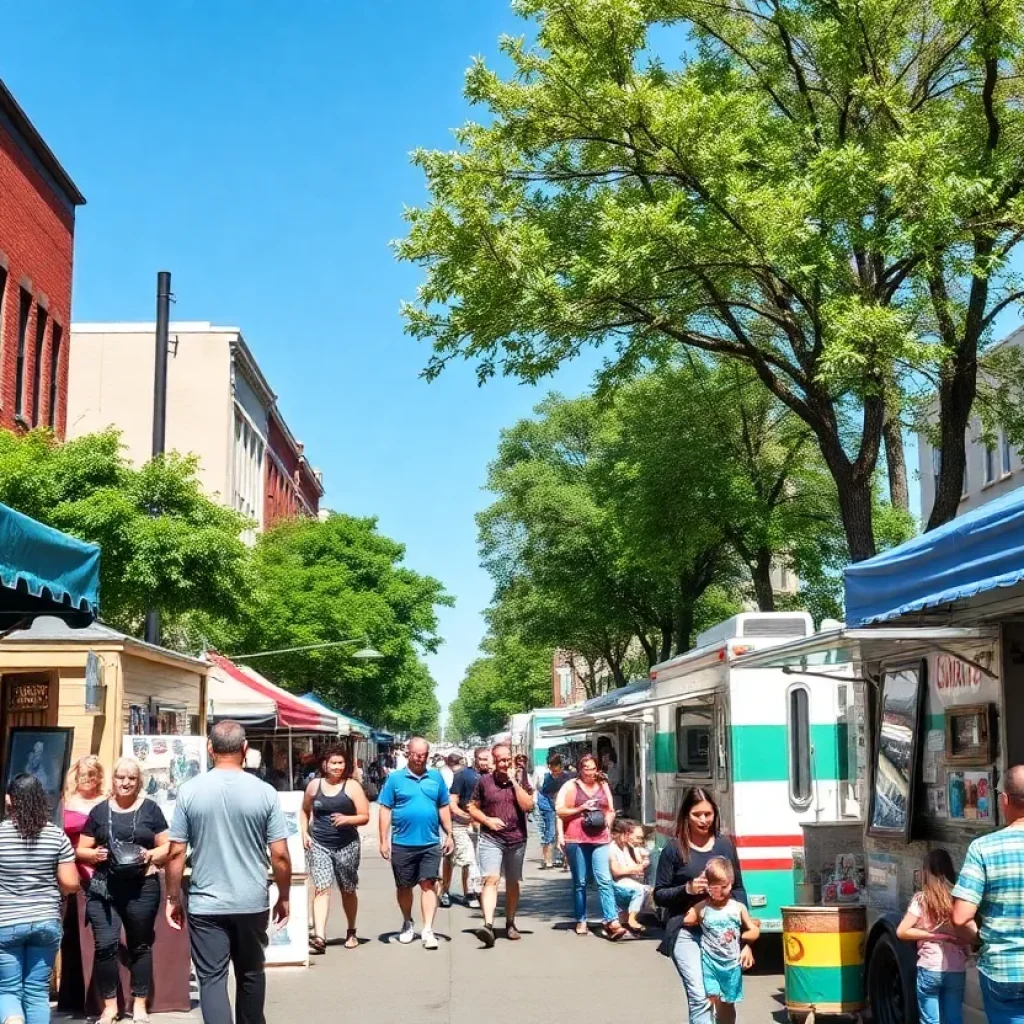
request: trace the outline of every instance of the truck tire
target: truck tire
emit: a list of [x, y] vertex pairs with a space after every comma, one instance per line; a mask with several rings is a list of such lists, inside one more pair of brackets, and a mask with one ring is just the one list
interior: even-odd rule
[[917, 1024], [918, 1019], [914, 979], [908, 975], [895, 939], [890, 934], [883, 934], [872, 948], [866, 974], [866, 996], [875, 1024]]

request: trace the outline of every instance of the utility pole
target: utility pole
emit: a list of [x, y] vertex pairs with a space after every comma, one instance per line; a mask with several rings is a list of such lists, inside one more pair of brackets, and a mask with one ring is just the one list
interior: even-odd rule
[[[169, 318], [171, 295], [171, 273], [166, 271], [159, 271], [157, 277], [157, 302], [156, 319], [152, 454], [154, 458], [165, 454], [167, 382], [167, 369], [169, 345]], [[145, 625], [145, 641], [157, 646], [160, 642], [160, 618], [158, 610], [152, 609], [147, 613]], [[155, 515], [160, 511], [154, 508], [150, 511]]]

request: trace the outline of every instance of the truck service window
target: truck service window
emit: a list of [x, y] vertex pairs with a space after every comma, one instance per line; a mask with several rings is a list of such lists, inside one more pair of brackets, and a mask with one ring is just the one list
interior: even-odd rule
[[711, 709], [679, 707], [676, 712], [676, 729], [678, 773], [711, 776], [711, 746], [712, 714]]

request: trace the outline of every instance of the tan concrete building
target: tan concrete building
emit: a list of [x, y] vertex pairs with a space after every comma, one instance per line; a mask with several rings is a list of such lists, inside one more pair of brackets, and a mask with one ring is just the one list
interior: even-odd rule
[[[168, 367], [166, 450], [198, 456], [201, 483], [208, 494], [251, 519], [260, 530], [280, 500], [281, 487], [305, 488], [305, 500], [296, 508], [315, 516], [322, 491], [319, 475], [307, 464], [300, 442], [294, 441], [276, 407], [276, 398], [237, 327], [212, 325], [208, 322], [171, 322]], [[72, 325], [68, 400], [67, 435], [70, 439], [113, 426], [120, 430], [130, 461], [140, 465], [151, 457], [155, 350], [155, 323], [77, 323]], [[274, 450], [290, 444], [296, 452]]]

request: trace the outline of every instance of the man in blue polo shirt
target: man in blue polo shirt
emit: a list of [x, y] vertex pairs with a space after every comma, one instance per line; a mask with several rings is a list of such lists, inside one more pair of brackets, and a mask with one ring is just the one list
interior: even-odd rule
[[[379, 795], [379, 835], [381, 856], [391, 861], [403, 923], [398, 942], [410, 944], [415, 936], [412, 918], [413, 888], [419, 887], [423, 925], [421, 935], [424, 949], [437, 949], [439, 945], [431, 927], [437, 908], [436, 884], [441, 875], [441, 855], [450, 853], [452, 848], [452, 826], [449, 791], [440, 773], [427, 767], [429, 743], [421, 737], [413, 737], [408, 744], [408, 763], [404, 769], [397, 769], [389, 775]], [[442, 849], [441, 828], [445, 833]]]

